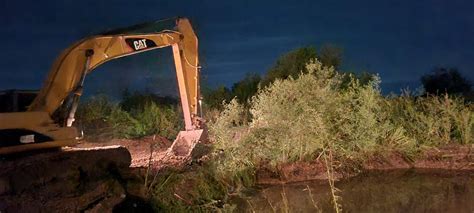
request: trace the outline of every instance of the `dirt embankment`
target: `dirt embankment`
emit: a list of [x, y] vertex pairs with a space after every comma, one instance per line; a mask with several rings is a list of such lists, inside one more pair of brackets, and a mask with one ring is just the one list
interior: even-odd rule
[[172, 155], [167, 154], [172, 142], [163, 137], [151, 136], [136, 140], [116, 139], [105, 142], [90, 142], [84, 141], [74, 147], [68, 147], [58, 150], [50, 150], [5, 157], [0, 157], [0, 212], [38, 212], [38, 210], [46, 210], [50, 212], [109, 212], [129, 197], [145, 197], [144, 186], [144, 175], [148, 173], [155, 174], [165, 167], [182, 167], [186, 162]]
[[[340, 165], [335, 171], [333, 175], [336, 180], [352, 177], [363, 171], [380, 170], [414, 169], [435, 170], [448, 170], [460, 172], [474, 172], [474, 145], [453, 145], [455, 144], [438, 148], [434, 148], [426, 151], [420, 156], [415, 159], [411, 160], [398, 153], [392, 153], [382, 156], [374, 156], [363, 163], [359, 168], [355, 169], [350, 166]], [[257, 173], [257, 184], [277, 184], [313, 180], [327, 180], [327, 174], [326, 165], [323, 160], [315, 160], [315, 161], [288, 163], [279, 166], [275, 172], [267, 168], [261, 168]]]
[[102, 212], [110, 210], [124, 199], [126, 195], [123, 178], [129, 169], [130, 163], [130, 155], [126, 148], [116, 146], [83, 149], [71, 148], [65, 148], [61, 150], [53, 150], [20, 156], [14, 156], [2, 157], [0, 165], [0, 212]]

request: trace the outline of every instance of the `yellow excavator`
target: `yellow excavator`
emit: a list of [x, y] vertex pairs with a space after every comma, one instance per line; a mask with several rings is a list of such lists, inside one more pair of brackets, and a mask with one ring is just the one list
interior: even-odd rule
[[82, 136], [74, 126], [75, 114], [87, 75], [100, 65], [111, 60], [161, 48], [168, 47], [172, 48], [182, 110], [184, 118], [184, 130], [179, 133], [171, 148], [176, 148], [176, 155], [187, 155], [196, 143], [203, 138], [204, 131], [201, 116], [199, 74], [200, 76], [200, 67], [198, 57], [198, 40], [188, 19], [184, 18], [173, 18], [110, 31], [89, 37], [79, 41], [63, 51], [55, 61], [43, 86], [34, 98], [25, 111], [5, 112], [0, 112], [0, 155], [40, 149], [70, 146], [75, 145]]

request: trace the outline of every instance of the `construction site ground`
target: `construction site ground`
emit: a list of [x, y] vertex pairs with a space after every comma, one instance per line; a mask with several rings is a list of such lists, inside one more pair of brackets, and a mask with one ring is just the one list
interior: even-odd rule
[[167, 154], [172, 142], [160, 136], [151, 136], [135, 140], [127, 139], [115, 139], [104, 142], [82, 141], [77, 146], [51, 150], [46, 150], [2, 157], [0, 167], [0, 212], [109, 212], [126, 200], [127, 196], [134, 198], [146, 195], [143, 189], [143, 176], [149, 173], [155, 174], [166, 167], [179, 167], [185, 165], [187, 159]]

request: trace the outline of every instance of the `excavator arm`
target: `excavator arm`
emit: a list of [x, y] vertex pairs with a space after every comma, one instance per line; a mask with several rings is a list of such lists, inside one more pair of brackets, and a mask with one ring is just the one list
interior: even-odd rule
[[[103, 63], [118, 58], [166, 47], [172, 47], [180, 98], [185, 124], [184, 130], [179, 133], [169, 152], [181, 156], [189, 156], [195, 144], [206, 136], [199, 116], [200, 110], [198, 43], [197, 38], [188, 19], [184, 18], [174, 18], [111, 31], [83, 39], [63, 51], [54, 63], [44, 85], [26, 112], [20, 112], [0, 113], [0, 154], [19, 152], [30, 150], [74, 145], [78, 137], [78, 132], [72, 125], [75, 119], [74, 117], [87, 75]], [[65, 109], [66, 113], [56, 113]], [[60, 119], [54, 119], [59, 114]]]
[[[198, 126], [196, 118], [199, 112], [199, 84], [198, 41], [189, 21], [184, 18], [177, 18], [112, 31], [81, 40], [65, 50], [61, 54], [54, 63], [44, 86], [39, 93], [30, 106], [28, 111], [44, 111], [52, 115], [65, 101], [69, 97], [73, 97], [73, 105], [71, 111], [68, 115], [66, 126], [70, 126], [74, 120], [74, 113], [77, 106], [78, 99], [82, 92], [82, 86], [87, 75], [100, 65], [111, 60], [160, 48], [172, 46], [179, 89], [185, 121], [185, 127], [188, 131]], [[165, 22], [174, 22], [175, 26], [170, 29], [158, 29], [161, 31], [143, 32], [138, 30], [162, 24]]]

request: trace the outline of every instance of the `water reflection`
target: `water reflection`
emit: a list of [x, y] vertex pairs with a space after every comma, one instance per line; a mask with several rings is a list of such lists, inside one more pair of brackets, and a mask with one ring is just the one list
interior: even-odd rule
[[[474, 173], [457, 173], [437, 171], [397, 171], [395, 172], [381, 172], [364, 174], [347, 180], [336, 183], [336, 187], [340, 189], [339, 193], [344, 212], [474, 212]], [[245, 211], [266, 212], [333, 212], [334, 210], [331, 202], [332, 198], [327, 182], [303, 182], [298, 183], [274, 186], [263, 186], [258, 189], [246, 192], [245, 196], [235, 199], [239, 212]]]

